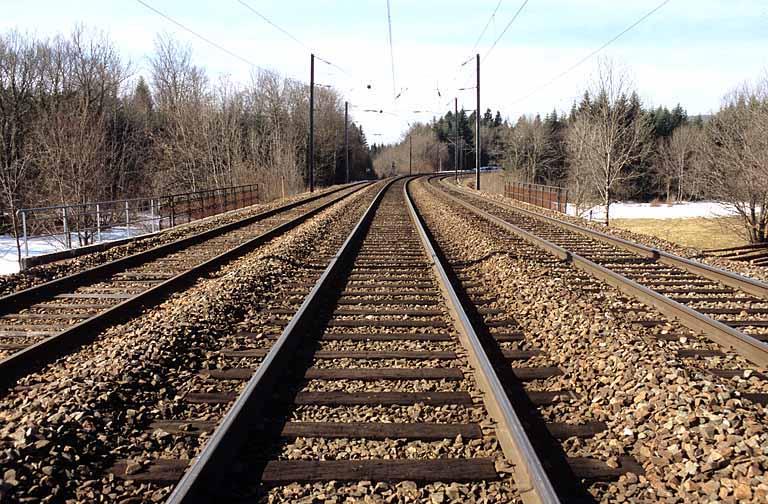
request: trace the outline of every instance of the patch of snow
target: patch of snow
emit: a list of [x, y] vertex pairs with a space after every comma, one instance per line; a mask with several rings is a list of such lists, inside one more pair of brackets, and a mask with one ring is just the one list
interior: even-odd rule
[[[18, 273], [20, 269], [15, 238], [11, 235], [0, 235], [0, 275]], [[65, 242], [65, 234], [48, 236], [32, 237], [28, 239], [28, 245], [29, 256], [41, 255], [66, 249]], [[134, 227], [116, 226], [102, 231], [100, 242], [111, 241], [147, 234], [148, 229], [141, 227]], [[71, 240], [73, 248], [79, 248], [77, 233], [71, 233]], [[25, 243], [21, 237], [21, 255], [25, 257]]]
[[[15, 238], [11, 235], [2, 235], [0, 238], [0, 275], [6, 275], [19, 272], [20, 267], [19, 263]], [[29, 255], [40, 255], [64, 249], [65, 247], [60, 241], [52, 237], [39, 237], [28, 239]], [[22, 250], [21, 251], [23, 257], [25, 250], [23, 240], [21, 243]]]
[[[651, 203], [618, 202], [610, 205], [610, 219], [669, 219], [692, 218], [706, 218], [723, 217], [735, 215], [737, 211], [731, 206], [717, 201], [698, 201], [694, 202], [682, 202], [670, 204], [663, 203], [651, 205]], [[603, 220], [605, 213], [604, 206], [596, 206], [581, 215], [586, 218], [590, 218], [590, 210], [592, 220]], [[567, 213], [571, 215], [576, 215], [575, 205], [568, 204]]]

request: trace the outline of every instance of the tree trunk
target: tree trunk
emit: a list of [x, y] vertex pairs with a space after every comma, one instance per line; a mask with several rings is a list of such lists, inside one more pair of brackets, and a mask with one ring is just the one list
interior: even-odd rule
[[762, 241], [760, 237], [762, 229], [759, 229], [758, 224], [755, 205], [754, 203], [750, 203], [750, 209], [749, 215], [747, 219], [747, 223], [749, 232], [749, 237], [750, 243], [758, 243]]
[[759, 222], [756, 223], [757, 233], [756, 238], [758, 243], [763, 243], [768, 242], [768, 211], [764, 206], [761, 210], [760, 215]]
[[605, 192], [605, 199], [604, 203], [605, 207], [605, 223], [606, 227], [609, 227], [609, 209], [611, 201], [610, 187], [606, 185]]

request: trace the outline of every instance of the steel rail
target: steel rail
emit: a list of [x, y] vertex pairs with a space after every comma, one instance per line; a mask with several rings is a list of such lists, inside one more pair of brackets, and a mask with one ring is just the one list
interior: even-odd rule
[[411, 179], [403, 187], [410, 215], [431, 263], [463, 344], [472, 362], [476, 377], [481, 388], [484, 392], [484, 402], [497, 424], [496, 431], [504, 454], [515, 466], [514, 478], [521, 496], [526, 503], [556, 503], [560, 501], [548, 476], [526, 433], [522, 423], [515, 410], [468, 317], [425, 228], [424, 222], [414, 205], [408, 189]]
[[[129, 318], [139, 310], [157, 303], [168, 295], [192, 283], [203, 274], [247, 253], [266, 242], [296, 227], [310, 218], [366, 187], [367, 183], [353, 185], [351, 192], [342, 194], [294, 219], [276, 226], [247, 241], [130, 298], [61, 332], [40, 341], [0, 361], [0, 392], [10, 387], [20, 378], [95, 339], [101, 331]], [[50, 298], [65, 289], [69, 290], [96, 275], [106, 275], [190, 246], [235, 229], [343, 190], [341, 188], [279, 207], [239, 221], [222, 226], [102, 265], [1, 298], [0, 304], [19, 295], [28, 306], [41, 297]], [[0, 312], [8, 312], [4, 303]], [[23, 301], [16, 301], [15, 306], [20, 306]]]
[[[636, 243], [595, 230], [564, 221], [505, 203], [489, 199], [491, 203], [507, 209], [589, 237], [650, 259], [654, 259], [661, 263], [681, 268], [689, 272], [768, 300], [768, 284], [731, 272], [672, 254], [661, 250]], [[477, 197], [477, 194], [465, 188], [455, 187], [454, 190]]]
[[[711, 340], [726, 348], [732, 349], [759, 366], [768, 366], [768, 345], [748, 335], [665, 296], [594, 262], [526, 231], [443, 190], [443, 195], [473, 213], [514, 234], [566, 262], [571, 262], [574, 266], [615, 287], [621, 291], [658, 310], [667, 317], [678, 320], [684, 325], [695, 332], [703, 334]], [[438, 178], [430, 175], [429, 180]]]
[[230, 468], [232, 455], [247, 438], [253, 425], [251, 421], [260, 415], [266, 399], [270, 396], [279, 378], [294, 357], [294, 350], [301, 341], [301, 336], [314, 325], [314, 315], [326, 299], [318, 294], [326, 289], [335, 281], [346, 262], [354, 258], [355, 248], [372, 220], [385, 192], [398, 179], [393, 179], [385, 184], [368, 207], [292, 318], [222, 420], [200, 453], [194, 460], [167, 500], [167, 504], [209, 503], [215, 501], [218, 490], [217, 485]]
[[364, 183], [358, 182], [349, 186], [345, 186], [308, 197], [226, 224], [186, 237], [99, 265], [13, 293], [0, 297], [0, 316], [15, 312], [37, 302], [42, 298], [48, 298], [58, 294], [83, 285], [91, 281], [100, 280], [111, 274], [152, 260], [158, 257], [172, 253], [240, 228], [327, 196]]

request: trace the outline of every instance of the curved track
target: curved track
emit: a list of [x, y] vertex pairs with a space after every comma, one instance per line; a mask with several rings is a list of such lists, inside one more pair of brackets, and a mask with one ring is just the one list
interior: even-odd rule
[[358, 184], [351, 187], [344, 187], [310, 197], [123, 258], [113, 261], [0, 298], [0, 381], [0, 388], [11, 387], [16, 380], [95, 338], [100, 330], [130, 317], [144, 307], [154, 305], [168, 295], [182, 289], [202, 275], [246, 253], [268, 240], [291, 229], [323, 210], [363, 188], [366, 184]]

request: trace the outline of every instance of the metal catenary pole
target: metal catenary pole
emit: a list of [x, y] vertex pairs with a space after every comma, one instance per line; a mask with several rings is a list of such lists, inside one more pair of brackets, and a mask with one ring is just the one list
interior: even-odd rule
[[480, 191], [480, 171], [481, 153], [480, 130], [480, 56], [478, 52], [476, 55], [476, 71], [477, 75], [476, 86], [476, 143], [475, 147], [476, 161], [475, 159], [476, 167], [476, 171], [475, 184], [476, 190]]
[[314, 192], [314, 170], [315, 166], [314, 159], [314, 67], [315, 55], [311, 53], [310, 84], [309, 115], [309, 157], [308, 161], [309, 167], [308, 166], [309, 174], [309, 188], [310, 192]]
[[350, 182], [349, 159], [349, 149], [348, 126], [348, 103], [349, 102], [345, 101], [345, 117], [344, 122], [345, 126], [344, 133], [344, 144], [345, 174], [346, 172], [345, 180], [346, 184]]

